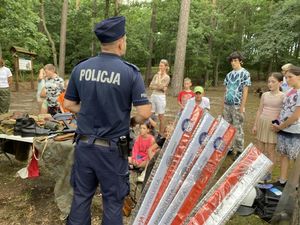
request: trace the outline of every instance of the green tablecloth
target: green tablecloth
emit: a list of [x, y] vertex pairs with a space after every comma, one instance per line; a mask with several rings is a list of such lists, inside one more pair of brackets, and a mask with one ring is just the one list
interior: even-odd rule
[[73, 190], [70, 184], [70, 179], [71, 169], [73, 164], [74, 152], [74, 145], [72, 144], [72, 140], [58, 142], [51, 139], [45, 140], [39, 138], [35, 138], [33, 144], [35, 148], [39, 153], [39, 164], [40, 172], [44, 175], [48, 176], [55, 181], [55, 185], [54, 190], [55, 200], [63, 216], [68, 214], [70, 210], [72, 199], [73, 194]]

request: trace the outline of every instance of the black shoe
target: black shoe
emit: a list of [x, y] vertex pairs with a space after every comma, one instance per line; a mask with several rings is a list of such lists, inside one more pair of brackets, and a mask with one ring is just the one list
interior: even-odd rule
[[284, 188], [287, 182], [286, 180], [284, 183], [279, 182], [281, 181], [280, 180], [276, 181], [278, 182], [272, 183], [275, 187], [280, 187]]
[[22, 131], [22, 127], [35, 123], [33, 119], [31, 118], [29, 119], [28, 115], [26, 115], [22, 117], [16, 119], [16, 123], [14, 129], [14, 135], [21, 135]]

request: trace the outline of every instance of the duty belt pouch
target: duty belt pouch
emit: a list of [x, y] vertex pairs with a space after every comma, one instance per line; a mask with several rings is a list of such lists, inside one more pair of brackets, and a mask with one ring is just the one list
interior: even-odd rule
[[120, 156], [125, 159], [128, 159], [128, 155], [129, 149], [128, 142], [126, 136], [123, 136], [119, 137], [118, 143], [117, 143], [119, 151]]

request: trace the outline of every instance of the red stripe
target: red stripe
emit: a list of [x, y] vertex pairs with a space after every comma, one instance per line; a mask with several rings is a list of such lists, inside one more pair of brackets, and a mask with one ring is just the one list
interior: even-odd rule
[[206, 202], [199, 210], [194, 217], [190, 220], [189, 225], [196, 224], [204, 224], [206, 221], [219, 205], [232, 189], [238, 182], [241, 177], [244, 176], [245, 173], [249, 167], [250, 163], [251, 164], [260, 156], [261, 152], [254, 146], [251, 147], [251, 148], [245, 156], [238, 164], [233, 170], [227, 178]]
[[223, 151], [214, 150], [214, 152], [211, 156], [206, 165], [203, 169], [196, 182], [193, 186], [188, 195], [185, 199], [177, 214], [173, 220], [171, 224], [172, 225], [179, 225], [183, 223], [195, 206], [199, 200], [205, 188], [208, 183], [213, 177], [214, 173], [216, 172], [219, 165], [219, 163], [224, 157], [227, 153], [227, 149], [233, 138], [236, 130], [234, 127], [230, 126], [226, 131], [223, 136], [222, 138], [225, 144], [224, 149]]
[[192, 124], [192, 128], [188, 132], [184, 131], [184, 132], [177, 147], [171, 160], [171, 162], [170, 166], [169, 166], [157, 193], [154, 199], [154, 201], [151, 207], [146, 220], [145, 224], [148, 224], [150, 220], [152, 215], [154, 212], [170, 181], [171, 180], [174, 173], [180, 162], [182, 157], [185, 152], [193, 134], [195, 129], [196, 129], [201, 118], [203, 114], [203, 110], [198, 106], [195, 106], [191, 115], [190, 120]]

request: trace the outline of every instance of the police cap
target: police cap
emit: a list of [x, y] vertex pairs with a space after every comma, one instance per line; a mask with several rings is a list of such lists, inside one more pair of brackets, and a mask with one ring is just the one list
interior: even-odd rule
[[123, 16], [118, 16], [116, 17], [112, 17], [104, 20], [95, 25], [95, 27], [94, 31], [97, 37], [100, 41], [102, 43], [109, 43], [117, 40], [125, 35], [125, 17]]

